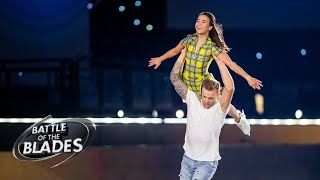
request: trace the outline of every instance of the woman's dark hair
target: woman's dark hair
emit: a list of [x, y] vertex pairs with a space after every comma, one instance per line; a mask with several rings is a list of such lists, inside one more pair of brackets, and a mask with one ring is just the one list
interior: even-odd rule
[[203, 15], [207, 16], [210, 20], [210, 25], [213, 26], [212, 30], [209, 31], [209, 35], [210, 39], [216, 43], [221, 49], [227, 51], [225, 52], [229, 52], [232, 49], [228, 47], [224, 40], [223, 33], [222, 24], [218, 24], [216, 23], [216, 19], [214, 15], [210, 12], [201, 12], [198, 16]]

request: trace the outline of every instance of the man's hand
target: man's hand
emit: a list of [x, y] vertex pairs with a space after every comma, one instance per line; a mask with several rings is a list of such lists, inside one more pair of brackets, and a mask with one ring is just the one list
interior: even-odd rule
[[154, 69], [156, 69], [161, 65], [161, 61], [158, 57], [156, 58], [151, 58], [151, 61], [150, 59], [148, 67], [154, 66], [155, 65]]
[[259, 80], [255, 78], [251, 77], [250, 78], [249, 77], [247, 81], [249, 85], [250, 86], [254, 89], [256, 89], [260, 90], [261, 88], [262, 87], [263, 87], [262, 81]]

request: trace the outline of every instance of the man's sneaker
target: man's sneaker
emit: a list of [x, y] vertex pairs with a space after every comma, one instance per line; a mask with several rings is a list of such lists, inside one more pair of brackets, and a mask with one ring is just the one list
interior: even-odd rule
[[236, 125], [241, 129], [244, 134], [250, 136], [250, 134], [251, 128], [249, 123], [246, 118], [246, 116], [244, 112], [244, 110], [241, 110], [243, 111], [239, 113], [240, 118], [240, 122], [238, 124], [236, 121]]

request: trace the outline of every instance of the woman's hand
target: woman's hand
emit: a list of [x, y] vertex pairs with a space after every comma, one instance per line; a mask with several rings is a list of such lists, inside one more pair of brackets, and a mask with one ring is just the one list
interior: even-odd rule
[[254, 89], [256, 89], [260, 90], [261, 88], [262, 87], [263, 87], [262, 81], [259, 80], [255, 78], [251, 77], [250, 78], [249, 77], [247, 81], [249, 85], [250, 86]]
[[154, 69], [157, 69], [161, 64], [161, 62], [159, 58], [158, 57], [156, 58], [151, 58], [151, 61], [150, 59], [148, 67], [155, 66]]

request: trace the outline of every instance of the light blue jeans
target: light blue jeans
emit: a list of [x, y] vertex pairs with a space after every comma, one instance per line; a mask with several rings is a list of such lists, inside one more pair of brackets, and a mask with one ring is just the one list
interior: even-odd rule
[[218, 166], [218, 161], [200, 161], [194, 160], [189, 157], [185, 154], [184, 153], [183, 158], [181, 164], [181, 168], [179, 176], [180, 178], [180, 180], [209, 180], [212, 178], [216, 171]]

